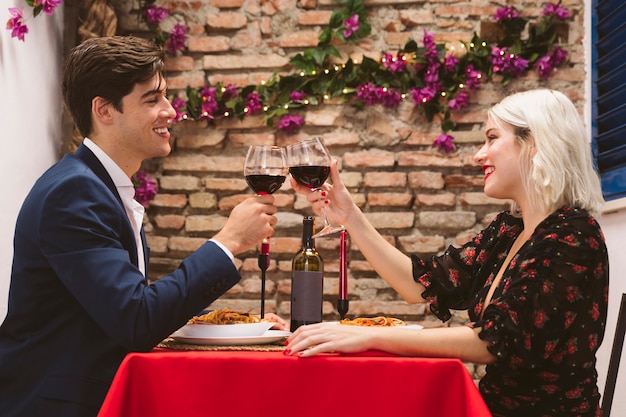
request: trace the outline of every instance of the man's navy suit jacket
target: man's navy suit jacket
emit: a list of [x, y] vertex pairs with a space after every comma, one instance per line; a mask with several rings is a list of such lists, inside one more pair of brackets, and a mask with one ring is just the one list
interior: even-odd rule
[[[41, 176], [25, 200], [17, 220], [14, 241], [14, 254], [7, 316], [0, 329], [0, 417], [87, 417], [96, 416], [121, 360], [129, 351], [148, 351], [239, 281], [240, 276], [230, 258], [213, 242], [206, 242], [172, 273], [149, 285], [137, 267], [137, 250], [132, 228], [113, 182], [100, 162], [86, 146], [81, 145], [75, 154], [66, 156]], [[146, 264], [149, 256], [144, 244]]]

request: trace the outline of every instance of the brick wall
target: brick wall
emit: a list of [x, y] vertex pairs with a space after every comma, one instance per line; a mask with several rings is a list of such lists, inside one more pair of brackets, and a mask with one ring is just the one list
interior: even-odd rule
[[[548, 81], [541, 81], [535, 72], [504, 87], [496, 82], [488, 83], [472, 96], [472, 106], [452, 116], [459, 126], [454, 134], [458, 150], [451, 154], [440, 154], [430, 145], [440, 132], [438, 125], [429, 125], [408, 99], [393, 111], [377, 106], [358, 110], [335, 101], [307, 109], [305, 126], [294, 136], [264, 126], [261, 115], [240, 120], [222, 119], [211, 125], [190, 121], [177, 124], [173, 130], [174, 151], [167, 159], [147, 161], [146, 166], [158, 179], [160, 191], [147, 212], [145, 225], [151, 250], [150, 279], [156, 279], [176, 267], [180, 261], [220, 229], [234, 205], [252, 195], [242, 175], [243, 163], [248, 144], [287, 144], [312, 135], [323, 135], [334, 157], [340, 161], [342, 177], [356, 202], [389, 241], [406, 253], [428, 256], [439, 253], [448, 245], [462, 244], [488, 223], [495, 213], [508, 207], [507, 203], [486, 197], [482, 192], [482, 175], [471, 159], [481, 142], [485, 110], [510, 91], [545, 86], [563, 91], [582, 108], [584, 97], [583, 0], [565, 0], [561, 3], [575, 15], [562, 33], [571, 60]], [[289, 58], [306, 48], [316, 45], [319, 32], [325, 27], [336, 4], [333, 0], [199, 0], [161, 2], [174, 12], [163, 25], [163, 29], [183, 20], [189, 29], [188, 49], [184, 55], [168, 59], [169, 86], [172, 91], [220, 81], [241, 86], [263, 82], [275, 71], [289, 73]], [[506, 4], [514, 6], [526, 16], [539, 16], [545, 0], [529, 1], [365, 0], [373, 35], [356, 45], [339, 47], [345, 55], [357, 60], [364, 55], [378, 60], [382, 52], [394, 52], [411, 38], [421, 43], [424, 30], [435, 34], [435, 42], [469, 41], [474, 32], [486, 37], [494, 26], [489, 23], [496, 9]], [[279, 221], [271, 248], [271, 265], [267, 273], [266, 310], [289, 316], [291, 258], [300, 246], [302, 217], [312, 213], [307, 203], [285, 184], [276, 195]], [[391, 315], [433, 326], [443, 325], [422, 306], [408, 306], [377, 275], [353, 245], [349, 253], [349, 273], [350, 315]], [[243, 280], [212, 306], [259, 311], [261, 285], [256, 251], [250, 251], [236, 258]], [[325, 262], [325, 288], [324, 319], [331, 320], [339, 318], [334, 306], [338, 291], [338, 236], [316, 240]], [[137, 19], [129, 5], [117, 9], [122, 32], [136, 32]], [[466, 314], [459, 311], [451, 321], [452, 325], [466, 322]]]

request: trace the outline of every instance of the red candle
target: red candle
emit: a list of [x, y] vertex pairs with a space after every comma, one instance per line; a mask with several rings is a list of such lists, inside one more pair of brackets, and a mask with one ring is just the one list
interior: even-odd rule
[[347, 246], [348, 246], [347, 239], [348, 232], [345, 230], [340, 231], [340, 255], [339, 278], [339, 300], [348, 300], [348, 277]]

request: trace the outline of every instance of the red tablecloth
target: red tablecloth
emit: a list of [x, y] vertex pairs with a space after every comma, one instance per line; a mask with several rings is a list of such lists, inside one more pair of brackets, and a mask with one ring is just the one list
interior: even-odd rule
[[279, 352], [225, 351], [178, 351], [156, 350], [149, 353], [134, 353], [127, 356], [120, 367], [98, 417], [276, 417], [286, 415], [321, 417], [401, 417], [405, 416], [450, 417], [486, 417], [490, 415], [469, 373], [460, 361], [451, 359], [410, 358], [385, 355], [325, 355], [309, 358], [288, 357]]

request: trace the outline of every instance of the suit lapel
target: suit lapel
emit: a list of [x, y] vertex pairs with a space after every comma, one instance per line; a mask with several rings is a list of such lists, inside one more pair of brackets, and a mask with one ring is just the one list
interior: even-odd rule
[[[131, 260], [134, 265], [138, 266], [137, 251], [133, 230], [125, 210], [122, 200], [112, 179], [102, 164], [89, 148], [82, 143], [74, 153], [74, 155], [85, 163], [102, 181], [117, 199], [126, 219], [127, 229], [124, 234], [125, 238], [123, 244], [127, 248]], [[141, 229], [141, 237], [146, 267], [146, 275], [147, 277], [148, 252], [143, 226]]]
[[96, 174], [116, 197], [123, 209], [123, 203], [121, 198], [113, 181], [102, 164], [89, 148], [82, 144], [81, 144], [74, 154], [77, 157], [87, 164], [92, 171]]

